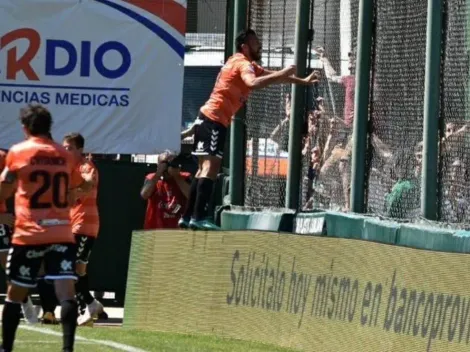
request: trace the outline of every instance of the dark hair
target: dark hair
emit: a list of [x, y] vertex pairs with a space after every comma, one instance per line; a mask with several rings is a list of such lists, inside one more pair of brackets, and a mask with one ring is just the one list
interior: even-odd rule
[[81, 149], [84, 148], [85, 143], [85, 139], [84, 138], [81, 134], [77, 133], [70, 133], [64, 137], [64, 141], [71, 143], [75, 144], [74, 145], [77, 149]]
[[51, 114], [48, 109], [39, 104], [29, 104], [28, 106], [20, 110], [20, 120], [22, 124], [26, 129], [32, 136], [37, 136], [41, 135], [48, 136], [50, 133], [51, 127], [53, 122]]
[[254, 30], [250, 29], [246, 29], [238, 34], [235, 40], [236, 48], [237, 52], [241, 52], [242, 50], [242, 44], [247, 44], [249, 36], [256, 36], [256, 32]]

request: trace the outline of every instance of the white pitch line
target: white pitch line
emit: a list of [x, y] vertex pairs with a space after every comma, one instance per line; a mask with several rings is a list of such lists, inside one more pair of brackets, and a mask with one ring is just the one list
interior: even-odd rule
[[[50, 341], [42, 340], [15, 340], [15, 345], [20, 344], [56, 344], [59, 342], [57, 341]], [[76, 341], [75, 345], [76, 344], [83, 345], [96, 345], [96, 343], [89, 341]]]
[[[97, 344], [106, 346], [114, 348], [121, 351], [130, 352], [148, 352], [144, 350], [123, 344], [105, 340], [101, 340], [89, 339], [78, 336], [76, 336], [76, 340], [79, 341], [91, 342]], [[24, 325], [20, 325], [19, 328], [25, 330], [41, 333], [46, 335], [57, 336], [61, 337], [63, 333], [59, 333], [48, 329], [29, 326]]]

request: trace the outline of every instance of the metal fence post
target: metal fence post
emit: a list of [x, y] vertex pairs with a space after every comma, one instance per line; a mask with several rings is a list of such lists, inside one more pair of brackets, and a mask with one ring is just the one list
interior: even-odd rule
[[[305, 87], [297, 84], [292, 87], [292, 93], [291, 122], [289, 128], [289, 142], [288, 146], [289, 154], [289, 158], [286, 193], [286, 208], [294, 209], [298, 209], [300, 204], [300, 196], [301, 174], [302, 165], [301, 161], [302, 141], [302, 129], [304, 120], [306, 104], [305, 97]], [[305, 76], [307, 65], [307, 55], [309, 35], [310, 5], [310, 0], [298, 0], [296, 17], [297, 19], [295, 35], [295, 63], [297, 67], [297, 75], [301, 77]]]
[[[225, 37], [224, 60], [224, 64], [228, 59], [229, 57], [233, 55], [234, 31], [234, 20], [235, 0], [227, 0], [226, 9], [226, 18]], [[224, 154], [223, 163], [222, 167], [228, 170], [230, 169], [230, 151], [231, 131], [230, 126], [227, 131], [226, 142], [224, 150]]]
[[359, 7], [358, 33], [357, 42], [356, 85], [353, 140], [351, 179], [351, 193], [350, 197], [351, 211], [362, 214], [365, 210], [365, 198], [364, 200], [366, 166], [367, 136], [370, 81], [373, 21], [373, 0], [360, 0]]
[[441, 63], [442, 23], [443, 14], [442, 9], [442, 0], [428, 0], [427, 25], [426, 63], [425, 80], [424, 109], [424, 126], [423, 135], [424, 139], [423, 150], [422, 180], [421, 199], [421, 208], [422, 216], [430, 220], [437, 220], [438, 204], [438, 194], [437, 190], [438, 174], [439, 119], [440, 115], [440, 91]]
[[[244, 159], [245, 155], [244, 134], [244, 124], [246, 113], [245, 106], [235, 116], [230, 128], [230, 181], [229, 188], [231, 203], [233, 205], [243, 205], [244, 197], [243, 187], [244, 181]], [[247, 22], [247, 18], [248, 0], [234, 0], [234, 36], [246, 28]], [[232, 52], [236, 52], [236, 48], [234, 48]], [[231, 45], [235, 46], [235, 42]]]

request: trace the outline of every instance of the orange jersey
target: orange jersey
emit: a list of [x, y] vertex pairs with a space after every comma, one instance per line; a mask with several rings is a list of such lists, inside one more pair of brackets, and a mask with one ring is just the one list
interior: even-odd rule
[[68, 243], [75, 243], [70, 220], [70, 206], [68, 202], [68, 189], [79, 186], [83, 181], [80, 175], [74, 171], [75, 163], [70, 153], [60, 145], [47, 139], [34, 137], [12, 147], [6, 156], [6, 167], [2, 175], [2, 183], [6, 179], [8, 174], [12, 173], [16, 176], [17, 184], [15, 195], [15, 210], [16, 220], [12, 243], [18, 245], [34, 245]]
[[92, 178], [94, 182], [93, 188], [90, 192], [83, 196], [79, 197], [76, 203], [71, 210], [72, 230], [75, 235], [84, 235], [93, 237], [97, 237], [99, 229], [99, 216], [97, 204], [98, 186], [98, 172], [95, 166], [91, 161], [84, 159], [82, 163], [78, 165], [77, 170], [84, 179]]
[[248, 60], [243, 54], [237, 53], [228, 59], [226, 63], [222, 68], [219, 74], [214, 88], [209, 99], [201, 109], [201, 111], [206, 117], [227, 127], [230, 125], [232, 118], [247, 100], [251, 90], [243, 81], [243, 76], [249, 74], [254, 74], [257, 76], [263, 75], [264, 69], [257, 64]]
[[[3, 170], [5, 166], [6, 157], [6, 153], [2, 151], [0, 151], [0, 175]], [[5, 203], [0, 201], [0, 213], [5, 213], [7, 210], [6, 205]]]

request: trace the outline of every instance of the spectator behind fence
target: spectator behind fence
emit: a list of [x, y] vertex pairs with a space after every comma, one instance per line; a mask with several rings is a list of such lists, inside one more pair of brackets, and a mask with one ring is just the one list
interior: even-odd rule
[[291, 97], [289, 92], [285, 96], [285, 116], [283, 120], [278, 124], [272, 132], [270, 136], [271, 140], [278, 144], [278, 151], [288, 151], [289, 135], [289, 126], [291, 111]]
[[323, 194], [324, 199], [328, 199], [328, 207], [339, 210], [345, 211], [349, 211], [349, 197], [350, 169], [349, 159], [352, 147], [351, 139], [344, 139], [337, 129], [338, 119], [329, 118], [329, 132], [323, 150], [321, 159], [322, 161], [318, 174], [318, 178]]
[[466, 150], [465, 142], [466, 140], [466, 136], [468, 133], [468, 128], [466, 124], [459, 128], [455, 123], [450, 122], [446, 124], [445, 129], [444, 136], [441, 140], [441, 157], [443, 164], [443, 168], [447, 169], [457, 156], [461, 159], [465, 158]]
[[[329, 203], [328, 206], [345, 211], [349, 211], [350, 177], [350, 160], [352, 148], [352, 130], [354, 114], [355, 78], [354, 72], [355, 66], [353, 53], [349, 53], [349, 61], [348, 68], [351, 74], [345, 75], [338, 75], [332, 66], [325, 54], [324, 48], [318, 46], [317, 51], [324, 65], [325, 74], [328, 80], [342, 84], [345, 89], [345, 97], [343, 115], [342, 120], [336, 116], [329, 116], [329, 128], [329, 132], [324, 145], [317, 144], [320, 148], [322, 152], [322, 161], [320, 171], [318, 175], [320, 178], [321, 188]], [[311, 206], [314, 202], [310, 200], [308, 205]]]
[[469, 175], [468, 169], [464, 162], [457, 157], [453, 162], [450, 169], [450, 187], [445, 191], [445, 195], [442, 207], [444, 212], [447, 214], [447, 220], [453, 223], [460, 223], [465, 222], [468, 218], [470, 202], [469, 201], [469, 191], [468, 187]]
[[351, 134], [352, 130], [354, 115], [355, 84], [355, 62], [353, 53], [348, 53], [349, 60], [348, 67], [350, 74], [348, 75], [338, 75], [332, 66], [329, 60], [325, 55], [325, 51], [323, 47], [319, 47], [315, 50], [320, 54], [320, 58], [324, 65], [325, 74], [329, 80], [343, 85], [345, 89], [344, 111], [343, 120], [344, 125], [348, 133]]
[[181, 172], [180, 166], [174, 163], [176, 156], [174, 153], [166, 151], [158, 156], [157, 172], [147, 175], [141, 191], [141, 197], [147, 201], [147, 208], [145, 218], [144, 229], [178, 228], [178, 221], [185, 208], [189, 194], [190, 182], [190, 173]]
[[319, 110], [315, 110], [308, 113], [307, 121], [308, 125], [307, 134], [304, 138], [303, 145], [302, 155], [307, 155], [310, 150], [314, 147], [320, 145], [319, 137], [320, 137], [319, 133], [321, 128], [322, 112]]
[[386, 217], [402, 219], [415, 217], [415, 211], [420, 208], [420, 191], [419, 182], [422, 159], [422, 144], [418, 144], [418, 149], [413, 157], [407, 150], [402, 150], [394, 156], [392, 177], [397, 181], [389, 193], [385, 197]]

